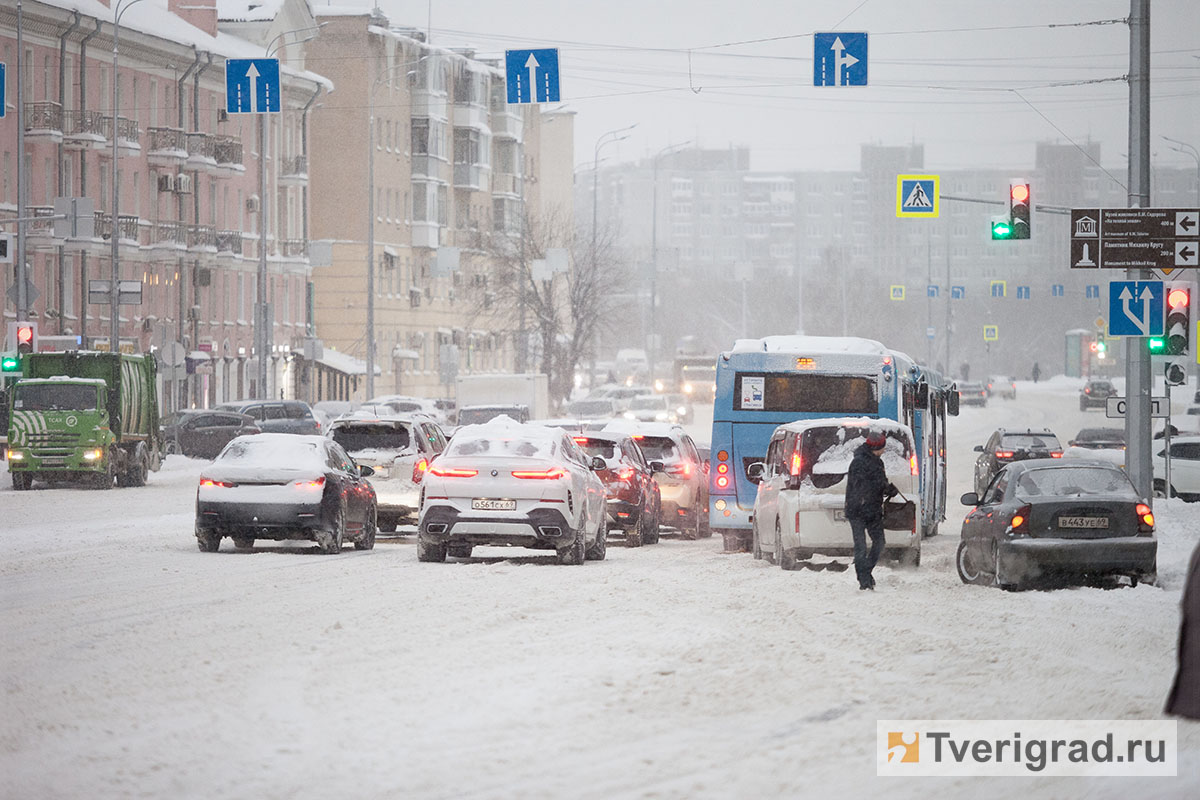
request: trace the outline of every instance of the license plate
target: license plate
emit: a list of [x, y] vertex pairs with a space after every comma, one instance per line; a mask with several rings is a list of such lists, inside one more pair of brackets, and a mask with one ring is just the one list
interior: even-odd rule
[[472, 510], [479, 510], [511, 511], [516, 509], [516, 501], [512, 499], [498, 499], [476, 498], [472, 500]]
[[1105, 517], [1077, 517], [1060, 517], [1058, 523], [1059, 527], [1065, 528], [1088, 529], [1100, 529], [1109, 527], [1109, 518]]

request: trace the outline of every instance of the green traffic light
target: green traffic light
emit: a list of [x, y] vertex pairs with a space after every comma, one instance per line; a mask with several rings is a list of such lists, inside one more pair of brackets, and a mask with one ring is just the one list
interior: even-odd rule
[[1148, 349], [1153, 353], [1161, 352], [1165, 351], [1166, 343], [1164, 338], [1160, 337], [1152, 337], [1148, 339]]
[[991, 237], [994, 240], [1000, 240], [1011, 239], [1013, 232], [1012, 225], [1006, 221], [993, 221]]
[[1102, 341], [1097, 342], [1097, 351], [1101, 353], [1106, 352], [1106, 343]]
[[15, 372], [19, 370], [20, 366], [19, 358], [15, 356], [5, 356], [0, 359], [0, 372]]

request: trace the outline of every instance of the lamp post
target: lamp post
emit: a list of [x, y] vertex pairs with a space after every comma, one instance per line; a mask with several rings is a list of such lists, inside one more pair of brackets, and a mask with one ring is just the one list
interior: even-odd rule
[[[594, 156], [592, 164], [593, 179], [592, 196], [592, 222], [590, 255], [593, 269], [595, 268], [596, 256], [597, 232], [598, 184], [598, 176], [599, 154], [602, 147], [607, 144], [628, 138], [626, 132], [636, 127], [638, 123], [634, 123], [629, 126], [605, 132], [597, 140], [594, 150]], [[598, 346], [596, 357], [599, 357]]]
[[118, 70], [119, 48], [119, 26], [121, 18], [128, 9], [143, 0], [118, 0], [114, 5], [113, 50], [112, 65], [112, 95], [111, 204], [110, 259], [111, 263], [110, 284], [110, 352], [119, 353], [119, 281], [120, 277], [119, 256], [119, 201], [118, 170], [119, 150], [118, 143], [119, 75]]
[[1189, 155], [1197, 162], [1197, 203], [1200, 204], [1200, 153], [1195, 146], [1163, 135], [1160, 135], [1162, 139], [1174, 145], [1170, 149]]
[[649, 317], [648, 368], [649, 385], [655, 387], [657, 339], [656, 312], [658, 259], [657, 236], [658, 175], [659, 163], [662, 157], [689, 145], [691, 140], [685, 142], [668, 145], [660, 150], [653, 158], [652, 207], [652, 258], [651, 289]]
[[374, 179], [375, 119], [374, 101], [376, 92], [384, 80], [400, 69], [405, 69], [419, 63], [429, 56], [425, 55], [412, 61], [394, 65], [380, 73], [375, 79], [368, 93], [368, 149], [367, 172], [368, 197], [367, 216], [368, 224], [366, 248], [367, 252], [366, 273], [367, 306], [366, 313], [366, 400], [375, 396], [374, 377], [376, 357], [375, 326], [374, 316], [375, 308], [374, 265], [375, 231], [375, 209], [374, 205], [375, 193]]

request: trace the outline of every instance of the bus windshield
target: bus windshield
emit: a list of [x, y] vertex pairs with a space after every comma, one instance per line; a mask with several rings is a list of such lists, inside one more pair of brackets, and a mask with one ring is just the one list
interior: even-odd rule
[[874, 379], [862, 376], [783, 373], [738, 373], [735, 377], [733, 409], [737, 411], [745, 410], [794, 413], [809, 412], [824, 414], [878, 414], [879, 403]]

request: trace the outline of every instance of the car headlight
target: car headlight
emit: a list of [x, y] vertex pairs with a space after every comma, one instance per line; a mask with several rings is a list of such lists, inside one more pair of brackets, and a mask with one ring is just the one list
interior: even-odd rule
[[630, 420], [636, 420], [636, 415], [631, 411], [627, 411], [623, 413], [623, 417]]
[[6, 456], [9, 461], [21, 461], [25, 459], [25, 454], [23, 451], [15, 450], [6, 450]]
[[100, 460], [103, 456], [103, 451], [100, 449], [92, 449], [84, 452], [82, 456], [85, 461], [93, 461]]
[[668, 419], [668, 412], [660, 411], [655, 414], [656, 421], [664, 421]]

